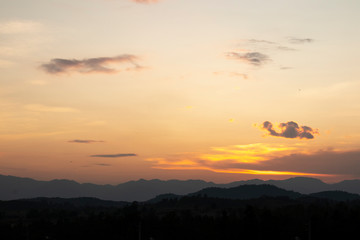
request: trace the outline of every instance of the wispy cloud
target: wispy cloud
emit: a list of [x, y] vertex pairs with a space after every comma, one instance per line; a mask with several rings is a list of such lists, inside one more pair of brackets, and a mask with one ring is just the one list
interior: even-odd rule
[[251, 52], [243, 53], [233, 52], [229, 52], [228, 54], [227, 52], [227, 57], [234, 59], [240, 60], [246, 63], [256, 66], [261, 66], [270, 61], [272, 60], [266, 55], [259, 52]]
[[124, 69], [127, 70], [132, 70], [141, 68], [141, 66], [136, 63], [137, 57], [133, 55], [123, 54], [125, 55], [121, 55], [114, 57], [102, 57], [85, 59], [81, 60], [73, 59], [61, 59], [59, 58], [53, 59], [48, 63], [43, 64], [39, 67], [49, 74], [55, 74], [75, 72], [84, 73], [112, 73], [120, 71], [115, 68], [110, 67], [110, 65], [117, 64], [126, 64], [130, 65]]
[[299, 44], [310, 43], [314, 41], [314, 39], [308, 38], [291, 38], [290, 37], [289, 42], [295, 44]]
[[257, 43], [264, 44], [276, 44], [276, 42], [274, 42], [266, 40], [252, 39], [247, 40], [249, 41], [247, 42], [252, 43], [259, 44]]
[[76, 112], [77, 110], [73, 108], [63, 107], [48, 106], [39, 104], [27, 104], [29, 105], [25, 105], [25, 109], [30, 110], [28, 111], [41, 112], [54, 112], [59, 113], [72, 112]]
[[296, 122], [290, 121], [286, 123], [281, 123], [278, 125], [278, 129], [275, 129], [272, 123], [268, 121], [266, 121], [259, 127], [262, 129], [267, 131], [270, 136], [289, 138], [309, 139], [313, 139], [315, 134], [318, 134], [318, 130], [307, 126], [299, 126]]
[[85, 144], [92, 143], [101, 143], [105, 141], [90, 140], [82, 140], [77, 139], [68, 141], [70, 143], [87, 143]]
[[106, 158], [114, 158], [129, 157], [133, 157], [138, 155], [131, 153], [126, 153], [124, 154], [109, 154], [93, 155], [89, 156], [91, 157]]

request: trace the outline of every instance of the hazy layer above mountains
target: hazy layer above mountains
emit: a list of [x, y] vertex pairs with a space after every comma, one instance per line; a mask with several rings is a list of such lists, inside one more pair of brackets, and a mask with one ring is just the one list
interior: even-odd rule
[[81, 184], [70, 180], [62, 180], [40, 181], [28, 178], [0, 175], [0, 200], [10, 200], [26, 198], [47, 197], [75, 198], [80, 197], [93, 197], [106, 200], [121, 201], [145, 201], [153, 198], [161, 194], [171, 193], [178, 195], [184, 195], [196, 192], [206, 188], [214, 187], [223, 188], [231, 188], [243, 185], [254, 185], [266, 184], [273, 185], [280, 188], [305, 194], [327, 191], [347, 191], [345, 192], [360, 194], [360, 180], [348, 180], [333, 184], [327, 184], [318, 179], [299, 177], [282, 180], [270, 180], [266, 181], [257, 179], [245, 181], [239, 181], [226, 184], [217, 184], [200, 180], [172, 180], [164, 181], [156, 179], [152, 180], [145, 180], [131, 181], [117, 185], [99, 185], [88, 183]]

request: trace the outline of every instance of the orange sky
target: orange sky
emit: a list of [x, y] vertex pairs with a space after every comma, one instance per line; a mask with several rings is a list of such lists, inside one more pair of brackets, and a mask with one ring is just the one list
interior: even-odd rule
[[34, 178], [44, 180], [64, 178], [84, 182], [115, 184], [135, 179], [202, 179], [215, 182], [227, 182], [254, 178], [269, 179], [283, 179], [295, 176], [316, 177], [328, 182], [360, 178], [360, 69], [357, 64], [360, 53], [360, 33], [353, 24], [359, 21], [360, 2], [355, 0], [340, 2], [335, 0], [271, 1], [203, 0], [193, 1], [173, 0], [151, 1], [113, 0], [22, 0], [12, 1], [0, 0], [0, 151], [0, 174]]

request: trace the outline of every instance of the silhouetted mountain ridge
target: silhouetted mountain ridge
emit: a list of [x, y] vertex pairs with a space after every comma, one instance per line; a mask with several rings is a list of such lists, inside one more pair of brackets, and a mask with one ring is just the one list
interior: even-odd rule
[[149, 180], [141, 179], [137, 181], [131, 181], [116, 185], [100, 185], [89, 183], [84, 183], [80, 184], [75, 181], [63, 179], [57, 179], [49, 181], [39, 181], [29, 178], [23, 178], [11, 176], [0, 175], [0, 200], [7, 200], [27, 198], [48, 197], [53, 198], [55, 197], [68, 198], [91, 197], [105, 200], [122, 201], [146, 201], [162, 194], [171, 193], [177, 195], [185, 195], [197, 192], [208, 187], [229, 188], [237, 187], [241, 185], [261, 185], [265, 184], [272, 185], [285, 190], [298, 192], [304, 194], [328, 191], [345, 191], [351, 193], [360, 194], [360, 180], [348, 180], [333, 184], [328, 184], [313, 178], [297, 177], [284, 180], [270, 180], [266, 181], [258, 179], [243, 181], [238, 181], [226, 184], [217, 184], [200, 180], [168, 180], [166, 181], [157, 179]]

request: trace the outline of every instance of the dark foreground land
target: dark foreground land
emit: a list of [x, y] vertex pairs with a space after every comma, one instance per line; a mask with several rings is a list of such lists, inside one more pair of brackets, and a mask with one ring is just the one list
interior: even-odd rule
[[153, 203], [131, 203], [104, 201], [89, 198], [71, 199], [45, 198], [0, 202], [0, 229], [1, 239], [9, 240], [14, 239], [28, 240], [55, 239], [71, 240], [76, 239], [124, 239], [128, 240], [145, 239], [165, 240], [202, 239], [326, 239], [355, 239], [351, 236], [358, 236], [360, 227], [360, 200], [342, 202], [308, 197], [293, 199], [286, 197], [265, 197], [249, 200], [235, 200], [211, 198], [199, 195], [172, 199], [166, 199]]

